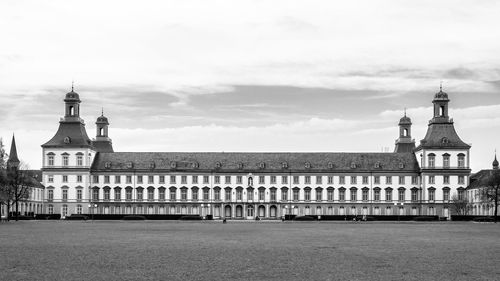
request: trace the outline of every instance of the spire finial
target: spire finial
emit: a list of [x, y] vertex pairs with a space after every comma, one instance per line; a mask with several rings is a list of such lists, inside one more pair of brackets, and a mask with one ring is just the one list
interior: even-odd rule
[[440, 81], [440, 92], [442, 92], [442, 81]]
[[103, 106], [102, 109], [101, 116], [104, 116], [103, 110]]
[[74, 89], [74, 80], [72, 80], [72, 90], [71, 90], [73, 93]]
[[406, 106], [404, 109], [404, 117], [406, 117]]

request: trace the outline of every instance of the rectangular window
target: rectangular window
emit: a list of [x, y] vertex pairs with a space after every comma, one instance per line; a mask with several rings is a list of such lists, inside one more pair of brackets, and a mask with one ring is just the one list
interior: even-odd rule
[[170, 199], [171, 201], [175, 201], [176, 199], [176, 190], [177, 189], [174, 188], [170, 189]]
[[137, 182], [138, 184], [142, 184], [143, 182], [143, 176], [142, 175], [138, 175], [137, 178]]
[[368, 176], [363, 176], [362, 179], [362, 184], [368, 184], [369, 183]]
[[116, 184], [120, 184], [121, 182], [121, 176], [117, 175], [116, 177], [115, 175], [115, 182]]
[[214, 192], [214, 200], [219, 201], [220, 201], [220, 189], [215, 189]]
[[345, 184], [345, 176], [339, 176], [339, 184]]
[[53, 190], [48, 190], [48, 200], [52, 201], [54, 196], [52, 195], [54, 194]]
[[108, 188], [104, 189], [104, 200], [105, 200], [109, 201], [110, 199], [110, 190], [111, 189]]
[[159, 182], [160, 184], [164, 184], [165, 182], [165, 176], [164, 175], [160, 175], [159, 178]]
[[363, 189], [362, 192], [362, 200], [364, 201], [368, 201], [369, 195], [368, 189]]
[[308, 189], [304, 191], [304, 197], [305, 201], [310, 201], [311, 193], [312, 192]]
[[77, 157], [77, 166], [83, 166], [83, 156], [79, 155]]
[[380, 189], [375, 189], [374, 192], [374, 201], [380, 201]]
[[203, 175], [203, 183], [205, 184], [209, 184], [209, 176], [205, 175], [204, 177]]
[[272, 175], [274, 176], [271, 176], [270, 183], [272, 184], [276, 184], [276, 176]]
[[214, 176], [214, 183], [216, 184], [220, 184], [220, 176]]
[[281, 192], [281, 200], [284, 201], [288, 201], [288, 190], [286, 190], [282, 189]]
[[333, 176], [328, 176], [327, 180], [328, 184], [333, 184]]
[[62, 177], [62, 181], [63, 183], [67, 183], [68, 181], [68, 176], [67, 175], [63, 175]]
[[132, 200], [132, 190], [131, 188], [127, 188], [126, 191], [126, 200]]
[[121, 199], [121, 189], [119, 188], [115, 188], [114, 193], [114, 200], [116, 201], [120, 201]]
[[76, 190], [77, 194], [77, 200], [82, 200], [83, 198], [82, 199], [83, 191], [80, 189], [78, 189]]
[[282, 184], [288, 184], [288, 177], [286, 176], [282, 176]]
[[293, 176], [293, 184], [299, 184], [299, 176]]
[[137, 201], [142, 201], [143, 199], [143, 189], [141, 188], [142, 189], [137, 189], [136, 192], [137, 197]]
[[341, 201], [345, 201], [345, 189], [340, 189], [339, 192], [339, 200]]
[[237, 176], [236, 179], [236, 184], [242, 184], [243, 183], [242, 176]]
[[176, 184], [176, 176], [175, 175], [171, 175], [170, 178], [170, 184]]
[[295, 189], [293, 189], [293, 199], [294, 201], [298, 201], [299, 199], [299, 189], [297, 188]]
[[380, 184], [380, 176], [374, 176], [374, 184]]
[[225, 192], [225, 201], [231, 201], [231, 189], [226, 189]]
[[449, 168], [450, 166], [450, 156], [446, 155], [444, 155], [443, 158], [443, 167], [445, 168]]
[[450, 176], [447, 175], [443, 176], [443, 184], [449, 184], [449, 177]]
[[429, 168], [434, 168], [435, 166], [435, 156], [429, 155], [428, 158], [428, 164]]
[[276, 202], [276, 189], [271, 189], [270, 194], [270, 199], [272, 202]]
[[149, 175], [148, 178], [148, 184], [154, 184], [154, 176], [153, 175]]
[[238, 188], [236, 191], [236, 200], [242, 200], [242, 189]]
[[52, 175], [48, 175], [48, 179], [46, 180], [50, 183], [53, 183], [54, 181], [54, 176]]
[[258, 193], [259, 201], [264, 201], [265, 199], [265, 190], [262, 188], [258, 190]]
[[322, 183], [322, 176], [316, 176], [316, 184], [321, 185]]
[[309, 176], [305, 176], [305, 184], [311, 184], [311, 177]]
[[251, 201], [252, 201], [254, 197], [253, 190], [254, 189], [249, 189], [247, 192], [247, 199]]
[[265, 184], [265, 176], [259, 176], [259, 184]]
[[63, 156], [63, 166], [68, 166], [69, 164], [69, 156]]
[[198, 184], [198, 176], [197, 175], [193, 175], [192, 178], [192, 184]]
[[357, 190], [355, 189], [351, 189], [350, 191], [351, 197], [351, 201], [357, 201]]
[[166, 199], [165, 194], [165, 188], [161, 188], [160, 190], [159, 188], [159, 200], [163, 200], [162, 201]]
[[99, 176], [98, 175], [94, 175], [93, 178], [93, 183], [99, 183]]
[[399, 191], [398, 189], [399, 201], [405, 201], [405, 191], [404, 189], [400, 189]]
[[149, 188], [148, 191], [148, 199], [149, 201], [153, 201], [154, 199], [154, 190], [153, 188]]
[[193, 189], [192, 192], [192, 200], [198, 200], [198, 189]]
[[458, 167], [462, 168], [465, 167], [465, 159], [464, 161], [465, 157], [463, 155], [459, 155], [458, 158]]
[[328, 189], [327, 192], [327, 200], [329, 201], [333, 201], [334, 199], [334, 190], [332, 189]]
[[386, 176], [386, 184], [392, 184], [392, 177], [390, 176]]
[[68, 191], [67, 189], [63, 189], [62, 192], [62, 199], [63, 201], [67, 201], [68, 199]]
[[386, 201], [390, 202], [391, 200], [392, 202], [392, 190], [387, 190], [385, 191], [386, 197]]
[[417, 185], [418, 183], [418, 177], [416, 176], [412, 176], [411, 181], [411, 182], [413, 185]]
[[109, 184], [110, 182], [110, 177], [111, 176], [108, 175], [104, 176], [104, 183], [105, 183]]
[[54, 156], [48, 156], [48, 165], [50, 166], [54, 166]]
[[231, 176], [225, 176], [225, 184], [231, 184]]
[[435, 190], [433, 189], [429, 189], [431, 190], [428, 190], [429, 201], [434, 201], [435, 199]]
[[445, 201], [449, 201], [450, 196], [450, 192], [449, 189], [444, 189], [443, 192], [443, 200]]
[[181, 200], [187, 200], [187, 188], [183, 188], [182, 190], [181, 188]]
[[399, 176], [399, 183], [400, 185], [404, 185], [405, 183], [405, 177], [403, 176]]
[[132, 182], [132, 176], [128, 175], [126, 177], [126, 182], [127, 184], [131, 184]]
[[203, 200], [209, 200], [209, 190], [208, 188], [204, 188], [203, 191]]
[[429, 176], [428, 181], [429, 179], [429, 184], [434, 184], [435, 182], [435, 176]]
[[458, 200], [464, 200], [464, 190], [458, 190]]
[[458, 176], [458, 184], [464, 184], [465, 182], [465, 177], [463, 176]]
[[181, 178], [181, 184], [187, 184], [187, 176], [186, 175], [182, 175]]
[[351, 184], [357, 184], [358, 182], [358, 177], [354, 176], [351, 176]]
[[318, 201], [322, 201], [322, 190], [320, 189], [316, 189], [316, 200]]
[[418, 191], [419, 190], [413, 189], [411, 191], [411, 200], [414, 202], [418, 201]]

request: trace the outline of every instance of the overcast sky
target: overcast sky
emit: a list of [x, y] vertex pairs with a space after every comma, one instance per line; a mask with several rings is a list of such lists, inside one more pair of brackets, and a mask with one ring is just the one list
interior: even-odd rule
[[12, 133], [16, 134], [19, 156], [33, 168], [41, 167], [41, 145], [55, 134], [64, 109], [63, 97], [70, 90], [72, 79], [82, 100], [81, 110], [89, 135], [95, 136], [95, 120], [103, 108], [111, 123], [110, 134], [116, 151], [381, 151], [387, 148], [392, 152], [398, 133], [397, 124], [405, 107], [413, 122], [413, 137], [418, 141], [424, 137], [428, 121], [432, 116], [431, 102], [441, 83], [451, 99], [450, 110], [459, 136], [467, 143], [472, 143], [472, 170], [490, 168], [495, 148], [500, 148], [500, 1], [231, 1], [38, 1], [2, 0], [0, 5], [0, 134], [9, 149]]

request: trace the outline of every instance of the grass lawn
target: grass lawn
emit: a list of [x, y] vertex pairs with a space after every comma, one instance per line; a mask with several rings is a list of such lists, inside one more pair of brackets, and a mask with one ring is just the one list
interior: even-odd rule
[[21, 221], [0, 224], [0, 280], [500, 280], [500, 224], [438, 222], [426, 223], [368, 222], [364, 223], [340, 222], [230, 222], [223, 224], [219, 222], [125, 221]]

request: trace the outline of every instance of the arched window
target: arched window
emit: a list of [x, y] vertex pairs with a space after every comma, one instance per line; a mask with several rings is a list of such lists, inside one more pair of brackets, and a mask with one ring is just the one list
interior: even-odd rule
[[350, 200], [353, 201], [357, 201], [357, 188], [355, 187], [351, 187], [350, 190], [350, 197], [351, 195]]
[[431, 201], [435, 201], [435, 189], [434, 187], [430, 187], [429, 189], [428, 187], [428, 200]]
[[404, 187], [400, 187], [399, 189], [398, 187], [398, 201], [403, 201], [404, 203], [405, 199], [405, 189]]
[[444, 153], [446, 154], [443, 154], [443, 167], [445, 168], [449, 168], [450, 166], [450, 155], [448, 153]]
[[408, 130], [406, 127], [403, 131], [403, 136], [407, 137], [408, 135]]
[[462, 153], [461, 153], [457, 155], [458, 159], [458, 161], [457, 165], [460, 169], [461, 168], [465, 167], [465, 155]]
[[435, 154], [431, 153], [429, 154], [428, 155], [428, 167], [430, 168], [434, 168], [435, 166]]

